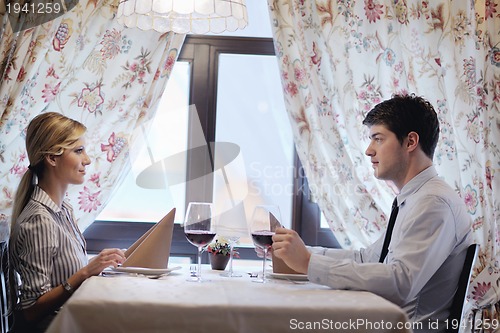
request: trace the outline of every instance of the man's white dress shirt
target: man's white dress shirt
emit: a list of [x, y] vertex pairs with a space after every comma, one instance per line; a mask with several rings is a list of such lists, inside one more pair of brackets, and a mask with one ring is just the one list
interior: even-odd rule
[[[471, 218], [466, 209], [464, 202], [446, 182], [438, 177], [435, 167], [431, 166], [416, 176], [405, 185], [397, 197], [399, 209], [387, 255], [383, 264], [378, 263], [384, 239], [384, 234], [372, 245], [359, 251], [319, 248], [310, 248], [312, 254], [308, 270], [308, 276], [310, 281], [337, 289], [346, 289], [370, 291], [383, 297], [402, 307], [408, 314], [409, 318], [413, 321], [422, 323], [422, 330], [415, 330], [421, 332], [439, 332], [446, 328], [444, 322], [448, 317], [450, 308], [464, 262], [467, 249], [472, 242], [471, 225]], [[433, 330], [435, 323], [437, 319], [441, 329]]]

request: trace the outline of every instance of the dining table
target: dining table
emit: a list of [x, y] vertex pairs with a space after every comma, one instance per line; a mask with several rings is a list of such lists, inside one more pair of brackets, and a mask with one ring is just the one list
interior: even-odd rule
[[191, 274], [190, 265], [182, 265], [164, 276], [150, 276], [134, 273], [107, 273], [89, 278], [80, 286], [63, 306], [49, 327], [46, 333], [87, 332], [97, 333], [134, 332], [144, 333], [153, 332], [205, 332], [244, 333], [273, 332], [316, 332], [320, 331], [343, 332], [382, 332], [410, 333], [412, 325], [404, 311], [398, 306], [371, 292], [333, 289], [307, 281], [307, 276], [296, 276], [270, 273], [266, 283], [255, 283], [258, 267], [234, 267], [242, 273], [240, 277], [223, 277], [221, 271], [211, 270], [209, 266], [202, 265], [204, 282], [187, 282]]

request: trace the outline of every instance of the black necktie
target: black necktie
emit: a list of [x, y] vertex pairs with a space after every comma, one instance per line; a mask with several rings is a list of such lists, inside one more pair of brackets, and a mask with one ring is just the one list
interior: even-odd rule
[[393, 230], [395, 222], [398, 212], [399, 208], [397, 204], [397, 198], [395, 198], [393, 202], [392, 207], [391, 213], [384, 241], [381, 254], [379, 261], [381, 263], [383, 263], [388, 252], [388, 247], [390, 243]]

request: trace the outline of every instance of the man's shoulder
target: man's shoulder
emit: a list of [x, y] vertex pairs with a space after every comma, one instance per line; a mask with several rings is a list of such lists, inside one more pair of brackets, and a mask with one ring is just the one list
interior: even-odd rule
[[447, 199], [451, 199], [455, 200], [460, 198], [456, 190], [451, 187], [442, 177], [437, 176], [430, 179], [425, 183], [423, 184], [421, 188], [418, 192], [424, 195], [428, 195], [440, 197]]
[[413, 202], [414, 205], [419, 205], [423, 204], [426, 206], [449, 206], [450, 209], [456, 212], [459, 211], [467, 212], [466, 206], [464, 201], [460, 196], [457, 190], [453, 188], [443, 179], [437, 176], [430, 179], [422, 185], [419, 189], [409, 196], [409, 200]]

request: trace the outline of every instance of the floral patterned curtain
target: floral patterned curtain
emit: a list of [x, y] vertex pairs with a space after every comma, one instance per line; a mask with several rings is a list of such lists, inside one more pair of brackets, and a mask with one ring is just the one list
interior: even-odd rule
[[73, 206], [80, 226], [83, 230], [95, 219], [130, 166], [129, 157], [129, 148], [141, 126], [154, 116], [158, 99], [163, 92], [185, 36], [171, 33], [164, 34], [136, 29], [127, 29], [119, 25], [114, 18], [118, 2], [109, 0], [80, 0], [71, 11], [51, 21], [16, 34], [7, 23], [0, 48], [1, 64], [0, 101], [0, 239], [4, 240], [8, 238], [11, 210], [17, 185], [28, 164], [25, 148], [25, 129], [30, 120], [38, 114], [48, 111], [57, 111], [87, 125], [86, 147], [92, 163], [88, 168], [86, 183], [68, 189], [68, 199]]
[[305, 0], [295, 1], [269, 0], [276, 53], [278, 57], [287, 108], [292, 125], [297, 150], [306, 172], [313, 196], [319, 205], [337, 239], [345, 248], [358, 248], [374, 241], [384, 232], [390, 205], [395, 193], [392, 187], [375, 179], [369, 161], [363, 154], [368, 144], [367, 129], [361, 123], [366, 113], [376, 104], [396, 93], [413, 92], [430, 100], [438, 113], [441, 124], [441, 135], [434, 159], [438, 171], [463, 199], [473, 220], [474, 235], [481, 248], [469, 297], [474, 308], [495, 303], [500, 299], [500, 149], [500, 7], [498, 1], [346, 0]]

